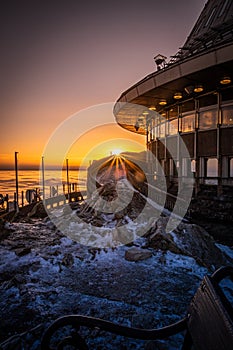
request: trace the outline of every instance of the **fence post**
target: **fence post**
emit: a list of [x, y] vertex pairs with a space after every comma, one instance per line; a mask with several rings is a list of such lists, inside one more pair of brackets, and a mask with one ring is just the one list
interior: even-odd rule
[[[18, 195], [18, 156], [17, 158], [18, 152], [15, 152], [15, 176], [16, 186], [16, 190], [14, 199], [18, 206], [18, 198], [19, 200]], [[16, 207], [15, 205], [15, 209], [16, 211]]]
[[22, 193], [22, 197], [20, 198], [22, 198], [22, 202], [21, 203], [23, 208], [24, 204], [24, 191], [20, 192]]
[[7, 205], [6, 210], [8, 213], [9, 211], [9, 197], [7, 193], [5, 197]]
[[17, 207], [16, 204], [16, 198], [17, 196], [15, 191], [14, 193], [14, 209], [15, 211]]

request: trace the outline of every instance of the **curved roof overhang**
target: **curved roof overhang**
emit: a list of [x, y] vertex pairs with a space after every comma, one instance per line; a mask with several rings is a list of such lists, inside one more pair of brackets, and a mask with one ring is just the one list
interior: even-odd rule
[[117, 101], [114, 107], [114, 113], [117, 123], [124, 128], [130, 131], [145, 135], [146, 131], [145, 122], [141, 124], [137, 129], [135, 126], [139, 118], [146, 114], [145, 110], [153, 106], [155, 107], [158, 114], [163, 110], [159, 103], [162, 98], [167, 100], [167, 107], [175, 104], [174, 93], [182, 91], [183, 97], [178, 103], [183, 102], [188, 99], [198, 97], [198, 93], [191, 93], [189, 94], [185, 92], [185, 87], [190, 86], [194, 86], [201, 83], [204, 88], [204, 93], [220, 90], [222, 87], [219, 81], [225, 75], [233, 77], [233, 43], [231, 43], [211, 50], [171, 65], [159, 71], [154, 72], [143, 79], [123, 93]]

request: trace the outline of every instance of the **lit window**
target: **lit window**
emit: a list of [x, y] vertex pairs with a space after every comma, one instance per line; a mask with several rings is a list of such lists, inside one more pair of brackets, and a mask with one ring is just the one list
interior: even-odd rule
[[217, 177], [218, 175], [218, 162], [217, 158], [209, 158], [207, 161], [207, 177]]
[[173, 135], [177, 134], [178, 130], [178, 119], [174, 119], [174, 120], [169, 121], [169, 135]]
[[191, 115], [190, 115], [182, 117], [181, 122], [181, 132], [189, 132], [194, 131], [195, 127], [195, 115], [193, 114]]
[[191, 172], [194, 173], [196, 172], [196, 162], [197, 161], [193, 160], [191, 162]]
[[202, 130], [214, 128], [217, 126], [217, 110], [207, 110], [209, 111], [204, 111], [200, 113], [199, 126], [200, 129]]
[[161, 138], [165, 137], [165, 125], [167, 124], [163, 123], [161, 124], [160, 125], [160, 136]]
[[222, 109], [222, 124], [225, 125], [232, 125], [233, 123], [233, 106], [227, 106]]

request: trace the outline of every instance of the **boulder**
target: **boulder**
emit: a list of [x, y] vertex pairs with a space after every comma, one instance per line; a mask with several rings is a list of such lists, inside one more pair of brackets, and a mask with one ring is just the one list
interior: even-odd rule
[[125, 259], [129, 261], [134, 261], [134, 262], [142, 260], [145, 260], [151, 257], [152, 256], [152, 252], [150, 250], [146, 249], [142, 249], [138, 247], [133, 247], [129, 249], [125, 252]]
[[216, 246], [214, 241], [212, 237], [201, 227], [194, 224], [182, 223], [172, 232], [166, 232], [166, 226], [169, 218], [163, 217], [158, 220], [148, 234], [147, 232], [148, 246], [156, 250], [169, 251], [178, 254], [186, 255], [192, 257], [201, 265], [205, 266], [209, 268], [214, 265], [215, 268], [219, 267], [227, 263], [226, 259], [220, 249]]
[[33, 207], [31, 211], [27, 214], [29, 217], [33, 217], [44, 218], [48, 216], [48, 215], [45, 209], [42, 201], [38, 202], [33, 206]]

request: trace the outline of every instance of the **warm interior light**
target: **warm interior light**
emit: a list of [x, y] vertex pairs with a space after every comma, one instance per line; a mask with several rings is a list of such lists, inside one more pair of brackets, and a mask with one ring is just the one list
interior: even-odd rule
[[148, 111], [144, 111], [142, 114], [145, 116], [149, 115], [149, 112]]
[[180, 92], [176, 92], [173, 97], [175, 99], [181, 99], [182, 97], [182, 93]]
[[203, 91], [204, 90], [203, 85], [199, 84], [195, 86], [194, 91], [194, 92], [198, 93]]
[[154, 111], [156, 110], [156, 107], [155, 106], [151, 106], [150, 105], [149, 110]]
[[159, 105], [166, 105], [167, 103], [166, 99], [163, 99], [159, 101]]
[[224, 85], [231, 83], [231, 78], [228, 76], [224, 76], [220, 81], [221, 84]]

